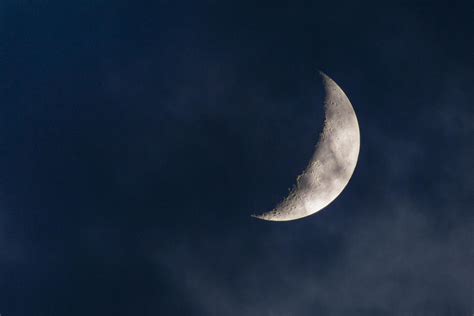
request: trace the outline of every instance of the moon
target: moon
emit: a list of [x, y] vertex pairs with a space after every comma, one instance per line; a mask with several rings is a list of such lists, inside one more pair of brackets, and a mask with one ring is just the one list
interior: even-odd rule
[[324, 87], [325, 95], [324, 101], [325, 115], [324, 127], [312, 157], [304, 171], [297, 178], [296, 186], [292, 189], [287, 197], [271, 211], [258, 215], [251, 216], [268, 221], [289, 221], [299, 219], [315, 213], [326, 207], [339, 196], [348, 183], [356, 167], [360, 148], [360, 136], [358, 120], [354, 110], [348, 98], [341, 88], [330, 78], [320, 71]]

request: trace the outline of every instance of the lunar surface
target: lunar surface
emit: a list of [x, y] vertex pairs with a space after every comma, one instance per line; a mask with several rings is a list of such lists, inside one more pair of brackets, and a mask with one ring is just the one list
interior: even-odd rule
[[340, 87], [328, 76], [321, 72], [325, 93], [324, 105], [325, 109], [325, 118], [324, 127], [314, 153], [308, 165], [302, 174], [298, 176], [296, 185], [287, 197], [271, 211], [258, 215], [251, 215], [262, 220], [275, 221], [287, 221], [299, 219], [315, 213], [324, 208], [337, 198], [347, 185], [353, 173], [357, 163], [360, 146], [360, 136], [359, 127], [356, 115], [350, 101]]

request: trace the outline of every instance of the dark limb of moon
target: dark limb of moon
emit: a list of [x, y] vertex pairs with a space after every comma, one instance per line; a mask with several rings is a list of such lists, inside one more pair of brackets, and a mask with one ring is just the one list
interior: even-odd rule
[[253, 217], [270, 221], [288, 221], [298, 219], [316, 213], [331, 203], [344, 190], [350, 179], [357, 163], [360, 145], [360, 138], [359, 127], [356, 115], [350, 101], [340, 87], [328, 76], [321, 72], [325, 91], [325, 118], [324, 127], [314, 153], [307, 167], [297, 179], [297, 184], [287, 197], [271, 211]]

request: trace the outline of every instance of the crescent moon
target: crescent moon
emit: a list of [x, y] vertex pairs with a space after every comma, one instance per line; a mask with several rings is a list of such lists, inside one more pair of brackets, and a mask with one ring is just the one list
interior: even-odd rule
[[323, 82], [325, 94], [324, 104], [325, 108], [325, 118], [324, 127], [314, 153], [305, 170], [297, 178], [297, 184], [286, 198], [271, 211], [258, 215], [251, 216], [268, 221], [290, 221], [305, 217], [315, 213], [324, 208], [337, 198], [344, 189], [352, 176], [357, 163], [360, 147], [360, 135], [358, 121], [354, 110], [348, 98], [341, 88], [328, 76], [320, 72]]

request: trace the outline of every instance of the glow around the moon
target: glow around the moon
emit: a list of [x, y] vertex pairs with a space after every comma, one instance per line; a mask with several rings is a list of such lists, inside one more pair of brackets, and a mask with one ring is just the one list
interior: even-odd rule
[[338, 197], [348, 183], [354, 171], [358, 158], [360, 146], [360, 136], [359, 127], [356, 115], [350, 101], [340, 87], [328, 76], [321, 72], [325, 91], [325, 121], [323, 130], [313, 156], [305, 170], [297, 179], [297, 184], [287, 197], [273, 210], [262, 214], [253, 216], [260, 219], [272, 221], [288, 221], [298, 219], [316, 213], [325, 207]]

